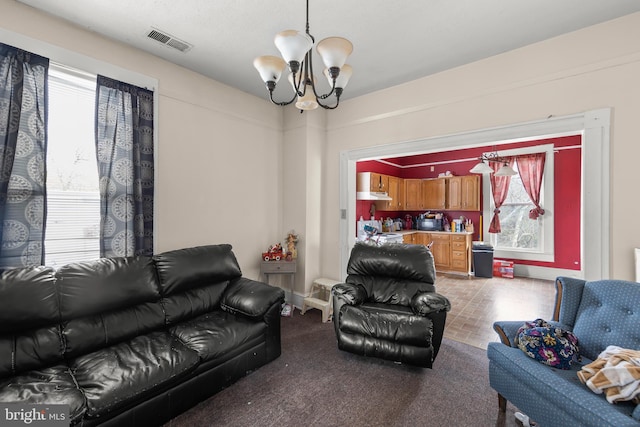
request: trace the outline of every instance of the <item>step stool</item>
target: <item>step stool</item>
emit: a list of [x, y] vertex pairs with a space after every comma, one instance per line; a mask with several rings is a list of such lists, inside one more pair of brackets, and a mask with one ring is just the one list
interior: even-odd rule
[[304, 314], [308, 308], [315, 308], [322, 311], [322, 322], [325, 323], [329, 320], [333, 313], [331, 290], [333, 286], [342, 282], [326, 278], [318, 278], [313, 281], [310, 297], [304, 297], [301, 314]]

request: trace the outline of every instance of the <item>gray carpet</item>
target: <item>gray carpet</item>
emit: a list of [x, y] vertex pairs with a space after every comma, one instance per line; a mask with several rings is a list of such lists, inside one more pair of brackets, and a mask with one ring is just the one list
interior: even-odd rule
[[332, 323], [322, 324], [319, 310], [312, 310], [303, 315], [297, 310], [292, 317], [282, 319], [282, 356], [271, 363], [262, 367], [228, 388], [167, 423], [165, 427], [200, 426], [426, 426], [516, 426], [513, 407], [508, 405], [506, 417], [499, 417], [497, 395], [488, 385], [488, 361], [484, 350], [445, 339], [432, 369], [423, 369], [355, 355], [338, 350]]

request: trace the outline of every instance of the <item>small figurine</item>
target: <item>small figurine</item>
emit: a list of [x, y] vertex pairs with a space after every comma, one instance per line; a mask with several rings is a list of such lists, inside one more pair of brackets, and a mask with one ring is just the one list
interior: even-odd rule
[[272, 245], [270, 246], [267, 252], [262, 252], [262, 257], [264, 261], [269, 261], [273, 260], [280, 261], [284, 256], [281, 243], [276, 243], [278, 244]]
[[285, 239], [285, 240], [287, 247], [287, 258], [290, 254], [292, 260], [297, 258], [297, 250], [296, 245], [298, 241], [298, 235], [293, 232], [295, 231], [291, 230], [287, 235]]

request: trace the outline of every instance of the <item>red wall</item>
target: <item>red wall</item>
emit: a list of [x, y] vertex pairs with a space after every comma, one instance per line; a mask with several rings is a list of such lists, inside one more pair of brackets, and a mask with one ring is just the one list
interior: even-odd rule
[[[555, 262], [543, 262], [519, 260], [513, 260], [515, 263], [574, 270], [581, 270], [580, 259], [581, 149], [555, 150], [554, 167], [554, 187]], [[403, 178], [434, 178], [448, 170], [454, 175], [470, 175], [469, 170], [477, 163], [477, 159], [484, 152], [495, 149], [491, 146], [412, 156], [384, 159], [392, 163], [404, 166], [424, 164], [428, 165], [408, 168], [400, 168], [376, 161], [357, 162], [356, 172], [375, 172]], [[575, 135], [564, 137], [500, 145], [498, 151], [553, 143], [555, 148], [581, 145], [581, 135]], [[462, 212], [446, 211], [449, 220], [463, 216], [472, 220], [475, 226], [474, 240], [479, 240], [479, 223], [482, 212]], [[369, 210], [372, 202], [356, 200], [356, 221], [361, 216], [366, 219], [370, 218]], [[389, 217], [394, 218], [403, 218], [407, 213], [415, 215], [423, 212], [396, 212], [376, 211], [375, 215], [376, 219]], [[455, 162], [461, 159], [473, 159], [466, 161]], [[490, 221], [490, 218], [483, 218], [483, 222]]]

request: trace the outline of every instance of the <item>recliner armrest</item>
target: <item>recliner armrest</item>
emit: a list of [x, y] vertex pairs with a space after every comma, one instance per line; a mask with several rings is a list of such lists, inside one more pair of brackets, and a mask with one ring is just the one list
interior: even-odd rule
[[270, 307], [276, 303], [284, 304], [285, 296], [284, 291], [280, 288], [271, 286], [264, 283], [242, 277], [232, 281], [226, 289], [221, 300], [221, 307], [224, 311], [234, 314], [239, 313], [251, 318], [257, 319], [262, 318]]
[[450, 311], [451, 307], [450, 301], [444, 296], [435, 292], [424, 292], [415, 294], [413, 297], [410, 304], [413, 312], [418, 315], [427, 316], [432, 313], [445, 311], [446, 312]]
[[367, 298], [367, 293], [363, 286], [355, 284], [349, 283], [343, 283], [333, 286], [332, 291], [333, 295], [339, 298], [349, 305], [357, 305], [361, 304], [365, 302]]

